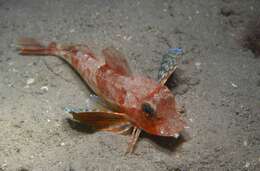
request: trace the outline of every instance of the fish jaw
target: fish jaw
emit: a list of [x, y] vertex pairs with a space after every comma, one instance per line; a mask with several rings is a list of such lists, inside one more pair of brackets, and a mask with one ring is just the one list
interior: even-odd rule
[[[159, 136], [169, 137], [173, 137], [178, 138], [179, 134], [183, 131], [186, 126], [186, 122], [180, 117], [178, 116], [174, 116], [177, 115], [173, 113], [169, 114], [171, 115], [170, 117], [160, 118], [153, 120], [148, 119], [144, 117], [140, 117], [139, 119], [134, 119], [131, 117], [128, 118], [131, 123], [135, 126], [152, 135]], [[139, 117], [141, 112], [139, 112]]]

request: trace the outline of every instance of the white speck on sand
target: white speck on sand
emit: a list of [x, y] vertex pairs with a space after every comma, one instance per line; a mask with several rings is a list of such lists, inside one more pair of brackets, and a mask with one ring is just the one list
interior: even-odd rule
[[29, 78], [26, 82], [27, 85], [33, 84], [35, 82], [34, 78]]
[[48, 91], [48, 86], [42, 86], [40, 89], [44, 91]]
[[247, 146], [248, 144], [247, 140], [246, 142], [245, 140], [243, 143], [244, 146]]
[[231, 82], [232, 87], [236, 88], [239, 87], [235, 84]]
[[246, 162], [244, 167], [247, 168], [251, 165], [250, 164], [248, 161]]

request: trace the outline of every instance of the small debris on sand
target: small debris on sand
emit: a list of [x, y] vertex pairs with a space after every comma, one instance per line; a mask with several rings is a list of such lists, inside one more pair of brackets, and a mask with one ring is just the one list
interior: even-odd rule
[[246, 162], [244, 167], [247, 168], [251, 165], [250, 164], [249, 162]]
[[199, 62], [195, 62], [196, 69], [200, 70], [201, 68], [201, 63]]
[[47, 92], [48, 90], [48, 86], [42, 86], [40, 89], [43, 91]]
[[71, 28], [70, 33], [74, 33], [75, 31], [75, 29], [72, 29]]
[[245, 140], [243, 143], [244, 146], [247, 146], [248, 144], [247, 140], [246, 142]]
[[5, 170], [7, 167], [7, 163], [5, 161], [0, 167], [0, 171], [3, 170]]
[[239, 87], [235, 84], [231, 82], [232, 87], [237, 88]]
[[26, 82], [27, 85], [30, 85], [34, 83], [35, 82], [34, 78], [29, 78]]

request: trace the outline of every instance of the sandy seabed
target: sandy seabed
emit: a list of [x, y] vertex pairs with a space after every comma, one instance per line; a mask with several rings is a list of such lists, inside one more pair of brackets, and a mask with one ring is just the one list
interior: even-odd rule
[[[155, 171], [159, 170], [178, 171], [196, 170], [255, 171], [260, 168], [260, 58], [255, 58], [252, 52], [242, 47], [241, 42], [248, 23], [259, 16], [260, 0], [170, 0], [118, 1], [106, 0], [102, 1], [86, 0], [0, 0], [0, 170], [31, 170], [35, 171], [42, 170], [80, 171], [87, 170], [144, 170]], [[18, 55], [15, 43], [18, 38], [24, 36], [34, 37], [41, 40], [48, 41], [84, 43], [89, 45], [98, 55], [103, 47], [113, 45], [119, 48], [127, 57], [132, 69], [156, 79], [162, 56], [169, 47], [179, 47], [183, 49], [184, 53], [181, 58], [179, 68], [180, 85], [173, 90], [178, 104], [185, 105], [184, 117], [190, 127], [185, 131], [189, 138], [184, 142], [153, 137], [143, 135], [139, 141], [134, 154], [124, 156], [129, 136], [117, 135], [101, 132], [91, 134], [72, 129], [67, 120], [71, 116], [64, 112], [64, 107], [84, 107], [90, 93], [86, 86], [74, 71], [65, 63], [58, 58], [50, 57], [26, 57]]]

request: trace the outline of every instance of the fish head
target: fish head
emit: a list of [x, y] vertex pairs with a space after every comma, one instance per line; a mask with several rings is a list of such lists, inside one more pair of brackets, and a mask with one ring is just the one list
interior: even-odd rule
[[171, 91], [165, 86], [158, 85], [153, 91], [148, 93], [146, 97], [143, 98], [137, 107], [133, 110], [134, 122], [137, 126], [146, 132], [150, 134], [161, 136], [178, 137], [180, 132], [183, 130], [186, 124], [183, 120], [178, 112], [177, 113], [176, 107], [175, 98]]

